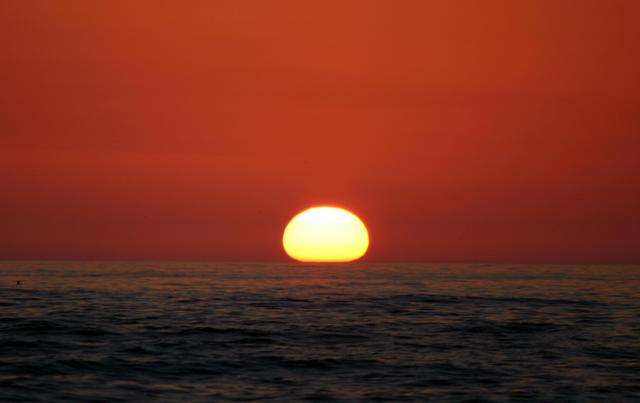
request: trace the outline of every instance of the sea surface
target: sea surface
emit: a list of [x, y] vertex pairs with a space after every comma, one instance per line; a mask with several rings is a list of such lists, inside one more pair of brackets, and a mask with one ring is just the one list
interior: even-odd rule
[[508, 401], [609, 402], [640, 401], [640, 266], [381, 264], [310, 265], [258, 263], [51, 262], [0, 262], [0, 401], [177, 401], [396, 401]]

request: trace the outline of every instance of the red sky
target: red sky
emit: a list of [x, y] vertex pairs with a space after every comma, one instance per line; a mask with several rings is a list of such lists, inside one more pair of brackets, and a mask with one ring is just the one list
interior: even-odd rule
[[372, 234], [369, 261], [621, 262], [640, 262], [640, 2], [634, 0], [374, 1], [43, 1], [3, 0], [0, 7], [0, 259], [171, 259], [286, 260], [280, 241], [287, 219], [309, 205], [328, 203], [349, 208], [362, 217]]

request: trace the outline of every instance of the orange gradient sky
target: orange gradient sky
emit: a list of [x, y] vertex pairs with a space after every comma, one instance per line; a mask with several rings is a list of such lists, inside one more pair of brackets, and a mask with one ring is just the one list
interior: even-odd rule
[[287, 259], [281, 245], [282, 230], [292, 216], [310, 205], [328, 204], [346, 207], [366, 221], [372, 241], [365, 261], [640, 262], [640, 2], [634, 0], [410, 1], [40, 1], [4, 0], [0, 4], [0, 259], [178, 259], [269, 260]]

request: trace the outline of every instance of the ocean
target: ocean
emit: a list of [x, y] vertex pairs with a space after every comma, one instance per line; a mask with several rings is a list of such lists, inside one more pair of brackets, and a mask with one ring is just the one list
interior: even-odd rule
[[587, 265], [375, 264], [308, 265], [289, 263], [103, 262], [0, 262], [0, 401], [170, 401], [374, 401], [501, 402], [506, 401], [611, 402], [640, 401], [640, 266]]

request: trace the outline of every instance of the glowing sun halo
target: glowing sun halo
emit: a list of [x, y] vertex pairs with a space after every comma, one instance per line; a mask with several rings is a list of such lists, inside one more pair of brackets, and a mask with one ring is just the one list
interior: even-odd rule
[[344, 209], [333, 207], [315, 207], [306, 210], [293, 217], [285, 229], [282, 240], [285, 251], [293, 259], [304, 262], [347, 262], [355, 260], [363, 256], [369, 246], [369, 238], [367, 230], [363, 222], [354, 214]]

